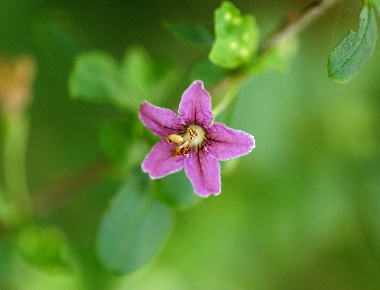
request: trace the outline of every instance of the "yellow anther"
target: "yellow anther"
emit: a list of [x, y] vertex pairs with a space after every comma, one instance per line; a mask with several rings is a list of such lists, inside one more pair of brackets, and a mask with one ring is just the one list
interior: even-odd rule
[[190, 140], [192, 140], [192, 139], [197, 137], [198, 135], [198, 133], [193, 128], [189, 127], [187, 128], [187, 132], [188, 132], [190, 136]]
[[166, 139], [167, 143], [173, 142], [177, 144], [180, 144], [184, 142], [182, 141], [184, 141], [182, 136], [176, 134], [172, 134], [170, 135], [166, 137], [165, 136], [165, 141]]
[[[203, 134], [200, 135], [201, 139], [204, 134], [203, 130], [199, 126], [193, 125], [189, 125], [191, 126], [187, 127], [186, 132], [181, 135], [176, 134], [172, 134], [164, 138], [167, 142], [167, 143], [171, 143], [172, 142], [179, 145], [180, 146], [176, 146], [172, 153], [172, 157], [176, 157], [180, 155], [185, 156], [190, 153], [190, 148], [193, 147], [198, 146], [193, 144], [195, 140], [195, 144], [197, 144], [197, 139], [199, 135], [196, 129], [198, 129], [202, 130]], [[192, 126], [194, 127], [189, 127]]]

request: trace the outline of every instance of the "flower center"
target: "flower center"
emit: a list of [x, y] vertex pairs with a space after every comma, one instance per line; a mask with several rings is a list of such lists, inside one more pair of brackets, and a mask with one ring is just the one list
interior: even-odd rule
[[172, 157], [176, 157], [180, 155], [184, 156], [188, 154], [190, 150], [191, 147], [196, 148], [200, 146], [203, 142], [205, 138], [205, 133], [202, 127], [201, 127], [197, 125], [189, 125], [186, 130], [185, 133], [180, 135], [176, 134], [172, 134], [164, 138], [169, 143], [173, 142], [179, 145], [173, 150]]

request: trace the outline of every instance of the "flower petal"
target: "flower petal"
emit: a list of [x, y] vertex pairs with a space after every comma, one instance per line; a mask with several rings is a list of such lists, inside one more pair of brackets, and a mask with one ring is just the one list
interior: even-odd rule
[[161, 178], [167, 175], [178, 171], [182, 169], [184, 162], [185, 157], [180, 156], [173, 158], [172, 156], [172, 152], [177, 144], [168, 144], [166, 141], [162, 140], [155, 144], [151, 151], [146, 157], [142, 164], [142, 171], [149, 173], [150, 178], [154, 179]]
[[141, 105], [139, 112], [139, 116], [143, 124], [157, 136], [163, 138], [172, 134], [179, 133], [182, 129], [181, 119], [172, 111], [168, 109], [155, 106], [146, 101], [144, 101]]
[[232, 129], [221, 123], [216, 122], [208, 128], [206, 134], [207, 140], [206, 149], [210, 154], [210, 155], [219, 160], [226, 160], [234, 158], [249, 153], [255, 146], [255, 142], [254, 137], [247, 133], [239, 130]]
[[202, 81], [194, 81], [190, 86], [184, 93], [181, 100], [179, 107], [179, 114], [183, 124], [196, 124], [206, 128], [210, 125], [213, 119], [211, 108], [211, 98], [208, 92], [204, 89]]
[[212, 194], [217, 195], [221, 192], [220, 166], [217, 159], [213, 158], [206, 152], [202, 150], [198, 150], [197, 152], [192, 152], [185, 160], [185, 171], [192, 184], [194, 188], [195, 193], [201, 196], [206, 197]]

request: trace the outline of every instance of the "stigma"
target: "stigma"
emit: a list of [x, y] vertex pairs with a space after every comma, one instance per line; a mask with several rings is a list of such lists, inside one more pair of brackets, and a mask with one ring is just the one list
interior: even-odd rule
[[180, 155], [185, 156], [189, 154], [191, 148], [197, 148], [202, 145], [205, 138], [205, 133], [202, 127], [195, 125], [189, 125], [186, 129], [185, 134], [172, 134], [164, 138], [168, 143], [174, 143], [180, 145], [174, 148], [172, 153], [172, 157], [176, 157]]

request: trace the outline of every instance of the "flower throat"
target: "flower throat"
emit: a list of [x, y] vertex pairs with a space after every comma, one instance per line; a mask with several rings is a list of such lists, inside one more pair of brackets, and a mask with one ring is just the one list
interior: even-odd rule
[[176, 157], [180, 155], [184, 156], [188, 155], [191, 147], [195, 148], [200, 146], [203, 142], [205, 135], [203, 128], [197, 125], [189, 125], [186, 129], [185, 133], [180, 135], [178, 134], [172, 134], [164, 138], [168, 143], [174, 142], [180, 146], [175, 147], [172, 153], [172, 157]]

